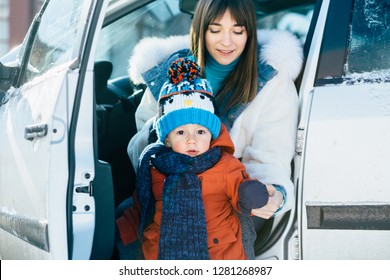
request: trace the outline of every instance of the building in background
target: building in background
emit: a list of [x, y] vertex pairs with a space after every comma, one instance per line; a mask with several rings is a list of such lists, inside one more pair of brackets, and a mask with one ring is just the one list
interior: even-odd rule
[[8, 4], [9, 0], [0, 0], [0, 57], [7, 52], [8, 48], [9, 50], [8, 43], [9, 33], [8, 22], [9, 6]]
[[25, 35], [35, 15], [39, 10], [45, 0], [0, 0], [0, 57], [22, 42]]

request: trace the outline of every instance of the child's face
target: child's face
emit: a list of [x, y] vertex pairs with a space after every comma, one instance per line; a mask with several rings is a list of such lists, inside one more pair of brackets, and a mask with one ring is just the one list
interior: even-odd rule
[[188, 124], [176, 128], [176, 129], [170, 132], [165, 140], [165, 146], [172, 148], [173, 151], [191, 156], [192, 157], [197, 156], [205, 152], [209, 149], [212, 136], [210, 132], [207, 128], [200, 125], [194, 124]]

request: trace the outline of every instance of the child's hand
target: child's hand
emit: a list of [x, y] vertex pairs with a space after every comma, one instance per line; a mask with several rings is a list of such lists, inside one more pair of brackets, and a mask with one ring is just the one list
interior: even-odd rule
[[240, 186], [238, 190], [239, 196], [239, 201], [240, 209], [243, 214], [249, 215], [252, 209], [260, 208], [267, 204], [268, 200], [268, 191], [265, 185], [257, 180], [248, 180], [243, 182]]
[[268, 191], [269, 196], [268, 201], [266, 205], [262, 207], [254, 209], [250, 212], [254, 215], [264, 219], [268, 219], [274, 215], [275, 213], [279, 208], [283, 201], [283, 197], [282, 193], [276, 190], [274, 186], [270, 185], [266, 185], [266, 187]]

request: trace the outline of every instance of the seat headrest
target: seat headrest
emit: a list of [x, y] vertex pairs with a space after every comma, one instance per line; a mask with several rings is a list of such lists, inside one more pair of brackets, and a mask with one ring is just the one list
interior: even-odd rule
[[112, 63], [108, 61], [96, 61], [94, 65], [95, 85], [96, 90], [100, 90], [106, 87], [107, 87], [107, 82], [110, 77], [112, 73], [113, 67]]

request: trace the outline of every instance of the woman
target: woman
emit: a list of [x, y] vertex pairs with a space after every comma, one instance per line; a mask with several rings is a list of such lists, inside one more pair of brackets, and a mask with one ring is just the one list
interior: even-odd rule
[[[302, 61], [302, 55], [300, 43], [295, 37], [287, 33], [274, 31], [260, 31], [257, 39], [255, 15], [252, 1], [234, 0], [200, 0], [194, 15], [190, 35], [190, 49], [179, 49], [178, 38], [152, 39], [141, 42], [130, 61], [130, 75], [135, 83], [142, 81], [147, 84], [148, 88], [136, 113], [136, 120], [139, 131], [129, 143], [128, 152], [135, 167], [142, 151], [148, 143], [151, 129], [157, 109], [158, 94], [165, 79], [165, 74], [171, 62], [179, 57], [193, 55], [211, 84], [217, 103], [220, 118], [228, 129], [236, 149], [234, 155], [241, 159], [251, 177], [259, 180], [266, 185], [269, 193], [269, 201], [264, 207], [252, 210], [252, 214], [265, 219], [284, 213], [292, 208], [295, 198], [293, 184], [290, 179], [291, 173], [290, 163], [294, 155], [296, 131], [298, 115], [298, 102], [294, 79], [298, 76]], [[243, 218], [242, 223], [245, 248], [249, 257], [255, 256], [247, 250], [253, 250], [253, 223]], [[171, 52], [175, 47], [177, 51], [170, 55], [164, 55], [164, 52]], [[161, 49], [164, 44], [169, 46], [165, 50]], [[158, 51], [155, 46], [159, 46]]]

